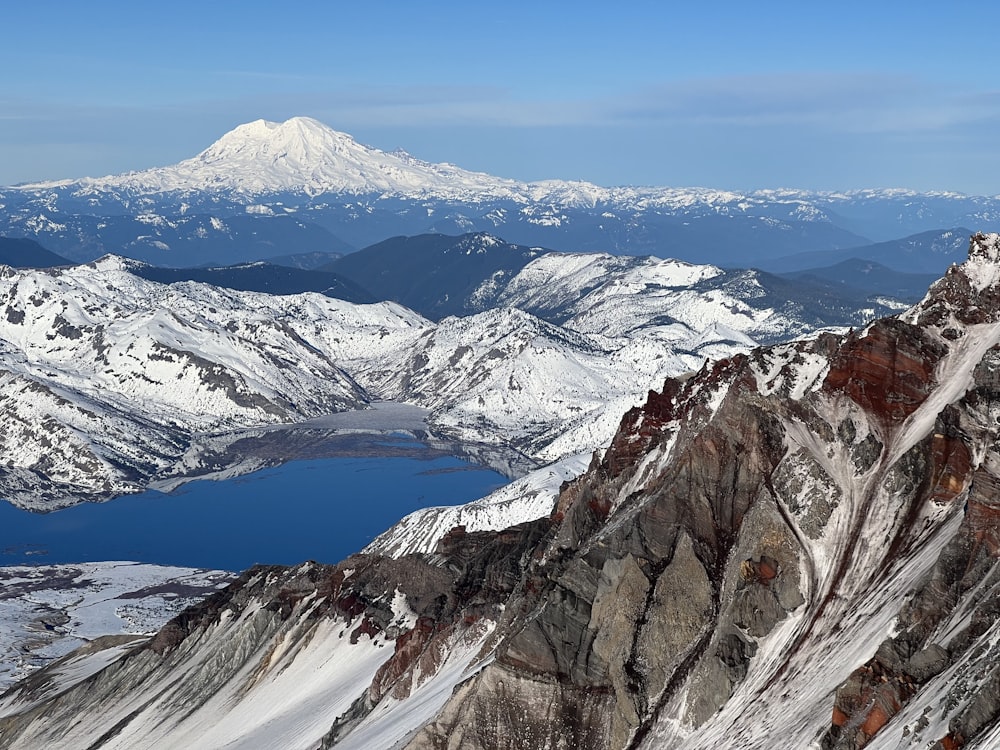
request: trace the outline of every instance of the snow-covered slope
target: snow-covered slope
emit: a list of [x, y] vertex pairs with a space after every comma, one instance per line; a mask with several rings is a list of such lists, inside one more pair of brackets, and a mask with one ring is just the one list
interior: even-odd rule
[[[7, 365], [29, 376], [41, 377], [51, 369], [58, 369], [58, 386], [142, 410], [148, 417], [179, 413], [184, 422], [207, 430], [222, 424], [248, 424], [300, 418], [357, 406], [366, 397], [326, 355], [295, 332], [287, 299], [242, 293], [196, 284], [159, 285], [136, 278], [119, 260], [110, 258], [92, 265], [45, 273], [10, 273], [0, 281], [0, 305], [8, 312], [0, 321], [0, 338], [24, 359]], [[324, 303], [325, 320], [338, 306]]]
[[[374, 564], [360, 559], [361, 567], [332, 568], [308, 563], [292, 570], [257, 568], [247, 572], [232, 588], [176, 619], [146, 645], [132, 651], [110, 667], [117, 674], [105, 685], [128, 686], [129, 703], [119, 702], [87, 681], [74, 687], [53, 674], [49, 685], [22, 683], [0, 697], [0, 744], [8, 748], [46, 747], [55, 750], [77, 750], [82, 736], [98, 737], [101, 748], [209, 748], [310, 750], [350, 729], [350, 746], [367, 749], [395, 746], [439, 710], [456, 684], [463, 680], [493, 628], [497, 610], [490, 606], [445, 633], [427, 633], [413, 639], [414, 655], [432, 640], [438, 656], [424, 655], [413, 662], [382, 629], [397, 633], [414, 632], [431, 612], [442, 611], [438, 593], [463, 574], [458, 569], [448, 572], [420, 562], [406, 566], [387, 559]], [[52, 725], [21, 733], [13, 716], [40, 703], [49, 693], [65, 691], [80, 702], [79, 723], [72, 734]], [[382, 598], [378, 588], [387, 575], [395, 577], [409, 573], [397, 590]], [[160, 683], [179, 667], [192, 682], [181, 680], [166, 688]], [[446, 610], [461, 610], [470, 604], [461, 597], [443, 604]], [[379, 703], [378, 716], [372, 716], [365, 707], [371, 700]], [[490, 562], [503, 576], [503, 565]], [[149, 668], [159, 673], [150, 680]]]
[[[652, 286], [668, 288], [688, 287], [700, 281], [716, 277], [722, 273], [721, 269], [710, 265], [695, 265], [673, 260], [619, 256], [595, 253], [562, 254], [547, 254], [528, 263], [516, 276], [508, 281], [497, 296], [499, 302], [549, 316], [560, 315], [569, 318], [592, 305], [581, 301], [593, 294], [598, 302], [612, 295], [621, 296], [640, 293]], [[606, 335], [616, 334], [605, 330]]]
[[98, 499], [133, 491], [181, 457], [195, 434], [299, 420], [366, 405], [370, 397], [337, 363], [338, 359], [375, 356], [387, 342], [402, 347], [429, 324], [417, 315], [394, 304], [356, 305], [313, 294], [283, 297], [227, 290], [194, 283], [162, 285], [130, 275], [126, 260], [108, 258], [94, 264], [47, 272], [4, 270], [0, 275], [0, 409], [6, 426], [0, 435], [1, 481], [6, 497], [37, 506], [83, 498]]
[[400, 557], [416, 553], [432, 554], [444, 537], [459, 527], [466, 533], [501, 530], [546, 516], [550, 513], [563, 484], [584, 472], [591, 458], [589, 454], [568, 457], [547, 465], [513, 481], [485, 497], [464, 505], [428, 507], [411, 513], [378, 537], [362, 551], [367, 554]]
[[447, 318], [415, 342], [403, 361], [376, 383], [374, 374], [359, 373], [359, 378], [374, 391], [394, 399], [410, 401], [433, 410], [432, 424], [466, 443], [497, 439], [545, 462], [580, 452], [594, 450], [612, 436], [619, 412], [643, 397], [646, 391], [669, 374], [677, 374], [701, 363], [699, 357], [679, 357], [666, 345], [657, 346], [640, 357], [625, 338], [598, 344], [593, 338], [549, 324], [515, 308], [500, 308], [464, 318]]
[[[174, 616], [235, 579], [233, 573], [122, 562], [99, 562], [74, 565], [0, 567], [0, 691], [39, 668], [97, 639], [116, 652], [117, 643], [128, 646], [156, 632]], [[53, 668], [60, 684], [81, 680], [108, 662], [106, 649], [95, 646]], [[92, 661], [85, 657], [103, 652], [105, 656]]]
[[495, 304], [515, 306], [579, 332], [614, 337], [655, 337], [694, 354], [713, 341], [727, 340], [737, 344], [768, 343], [807, 335], [820, 329], [858, 325], [906, 307], [888, 297], [872, 298], [845, 293], [839, 298], [828, 290], [803, 283], [801, 287], [757, 271], [725, 271], [715, 266], [649, 257], [552, 253], [528, 263], [518, 274], [500, 286], [486, 281], [476, 296], [493, 299]]

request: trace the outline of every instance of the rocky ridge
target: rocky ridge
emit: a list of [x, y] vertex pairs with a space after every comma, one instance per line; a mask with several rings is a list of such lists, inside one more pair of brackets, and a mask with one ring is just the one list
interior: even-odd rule
[[[550, 516], [503, 531], [471, 533], [457, 526], [429, 553], [356, 556], [334, 567], [252, 570], [239, 583], [179, 618], [152, 640], [78, 686], [44, 702], [25, 685], [5, 695], [0, 737], [6, 746], [176, 747], [210, 727], [213, 743], [253, 748], [282, 729], [285, 747], [525, 748], [770, 748], [778, 736], [793, 747], [991, 748], [1000, 736], [1000, 673], [995, 653], [1000, 619], [1000, 544], [995, 497], [1000, 467], [1000, 235], [975, 235], [967, 263], [953, 268], [912, 310], [849, 333], [765, 348], [717, 362], [688, 377], [670, 380], [624, 417], [610, 448], [562, 490]], [[292, 687], [307, 663], [324, 676]], [[258, 716], [280, 687], [283, 701]]]

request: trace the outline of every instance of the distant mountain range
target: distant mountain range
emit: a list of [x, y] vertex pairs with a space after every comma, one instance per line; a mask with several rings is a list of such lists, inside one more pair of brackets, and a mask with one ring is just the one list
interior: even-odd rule
[[[826, 192], [763, 190], [742, 193], [701, 188], [601, 187], [587, 183], [555, 180], [526, 183], [419, 160], [402, 151], [388, 152], [368, 147], [312, 119], [299, 117], [280, 123], [258, 121], [237, 127], [197, 156], [174, 165], [114, 176], [29, 184], [0, 190], [0, 235], [34, 239], [58, 254], [83, 262], [110, 252], [165, 266], [227, 265], [276, 257], [320, 253], [343, 253], [401, 235], [486, 231], [517, 244], [572, 252], [592, 251], [677, 258], [691, 262], [746, 267], [801, 253], [840, 251], [929, 231], [968, 226], [980, 231], [1000, 227], [1000, 198], [893, 190]], [[820, 266], [847, 259], [839, 256], [797, 267]], [[940, 273], [944, 269], [920, 267], [921, 271]], [[894, 268], [885, 258], [873, 258]]]
[[762, 261], [758, 266], [776, 272], [795, 272], [856, 260], [870, 261], [900, 272], [923, 274], [931, 280], [938, 277], [949, 265], [962, 263], [966, 257], [969, 238], [974, 232], [962, 227], [952, 229], [927, 231], [893, 240], [844, 249], [803, 253]]
[[[394, 301], [434, 321], [453, 315], [464, 316], [499, 307], [517, 307], [558, 325], [591, 318], [584, 326], [589, 333], [626, 335], [629, 326], [594, 311], [614, 309], [623, 322], [645, 305], [636, 326], [677, 324], [671, 314], [686, 296], [709, 296], [725, 290], [728, 299], [739, 300], [740, 310], [732, 309], [731, 328], [759, 342], [771, 342], [827, 326], [850, 326], [893, 311], [920, 298], [933, 277], [894, 271], [871, 261], [853, 259], [833, 266], [779, 274], [747, 269], [728, 269], [655, 258], [588, 253], [557, 253], [544, 248], [515, 245], [485, 232], [454, 236], [435, 234], [392, 238], [313, 268], [299, 268], [261, 261], [221, 267], [169, 268], [123, 258], [116, 261], [136, 277], [167, 284], [190, 280], [228, 289], [285, 295], [312, 292], [355, 303]], [[10, 243], [31, 250], [22, 254], [23, 267], [42, 267], [71, 264], [30, 241], [16, 240]], [[722, 321], [721, 311], [705, 311], [705, 320]], [[327, 259], [328, 255], [308, 256], [313, 262]]]
[[392, 239], [334, 262], [328, 270], [304, 270], [261, 263], [215, 268], [170, 269], [115, 256], [56, 270], [7, 270], [0, 278], [0, 415], [8, 425], [0, 439], [0, 492], [21, 504], [41, 509], [135, 491], [153, 480], [177, 479], [236, 464], [226, 445], [206, 448], [210, 435], [312, 417], [389, 398], [430, 409], [429, 429], [440, 438], [514, 451], [499, 467], [554, 461], [593, 450], [609, 441], [621, 413], [669, 375], [700, 367], [704, 360], [829, 329], [857, 326], [906, 307], [905, 302], [825, 281], [793, 281], [755, 270], [738, 271], [646, 257], [559, 253], [509, 244], [484, 233], [457, 237], [438, 235]]
[[33, 240], [27, 239], [0, 237], [0, 264], [18, 268], [31, 267], [38, 268], [71, 265], [71, 261], [46, 249]]

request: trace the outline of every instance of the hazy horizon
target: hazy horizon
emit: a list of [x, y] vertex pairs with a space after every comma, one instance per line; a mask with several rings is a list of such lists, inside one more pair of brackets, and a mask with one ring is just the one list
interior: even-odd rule
[[475, 6], [446, 2], [427, 8], [392, 2], [350, 8], [305, 1], [283, 15], [261, 2], [199, 4], [186, 1], [151, 8], [115, 1], [88, 5], [12, 7], [5, 12], [12, 32], [0, 55], [8, 73], [0, 87], [0, 185], [104, 175], [168, 165], [193, 156], [236, 125], [259, 118], [280, 121], [299, 114], [312, 117], [386, 152], [401, 147], [418, 158], [521, 180], [578, 179], [602, 185], [699, 186], [731, 190], [896, 188], [998, 195], [1000, 87], [976, 33], [1000, 20], [1000, 10], [991, 6], [940, 8], [849, 3], [823, 8], [782, 2], [760, 6], [726, 3], [700, 8], [638, 3], [620, 10], [594, 4]]

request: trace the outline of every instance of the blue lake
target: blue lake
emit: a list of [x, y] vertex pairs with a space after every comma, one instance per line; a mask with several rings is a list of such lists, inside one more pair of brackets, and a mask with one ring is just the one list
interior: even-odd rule
[[461, 504], [481, 497], [508, 481], [500, 474], [453, 458], [441, 456], [427, 459], [394, 457], [342, 457], [295, 461], [230, 480], [192, 482], [168, 495], [152, 491], [103, 503], [87, 503], [46, 514], [29, 513], [0, 500], [0, 565], [62, 563], [108, 560], [121, 560], [241, 571], [254, 563], [295, 564], [310, 559], [332, 564], [357, 551], [407, 513], [426, 506]]

